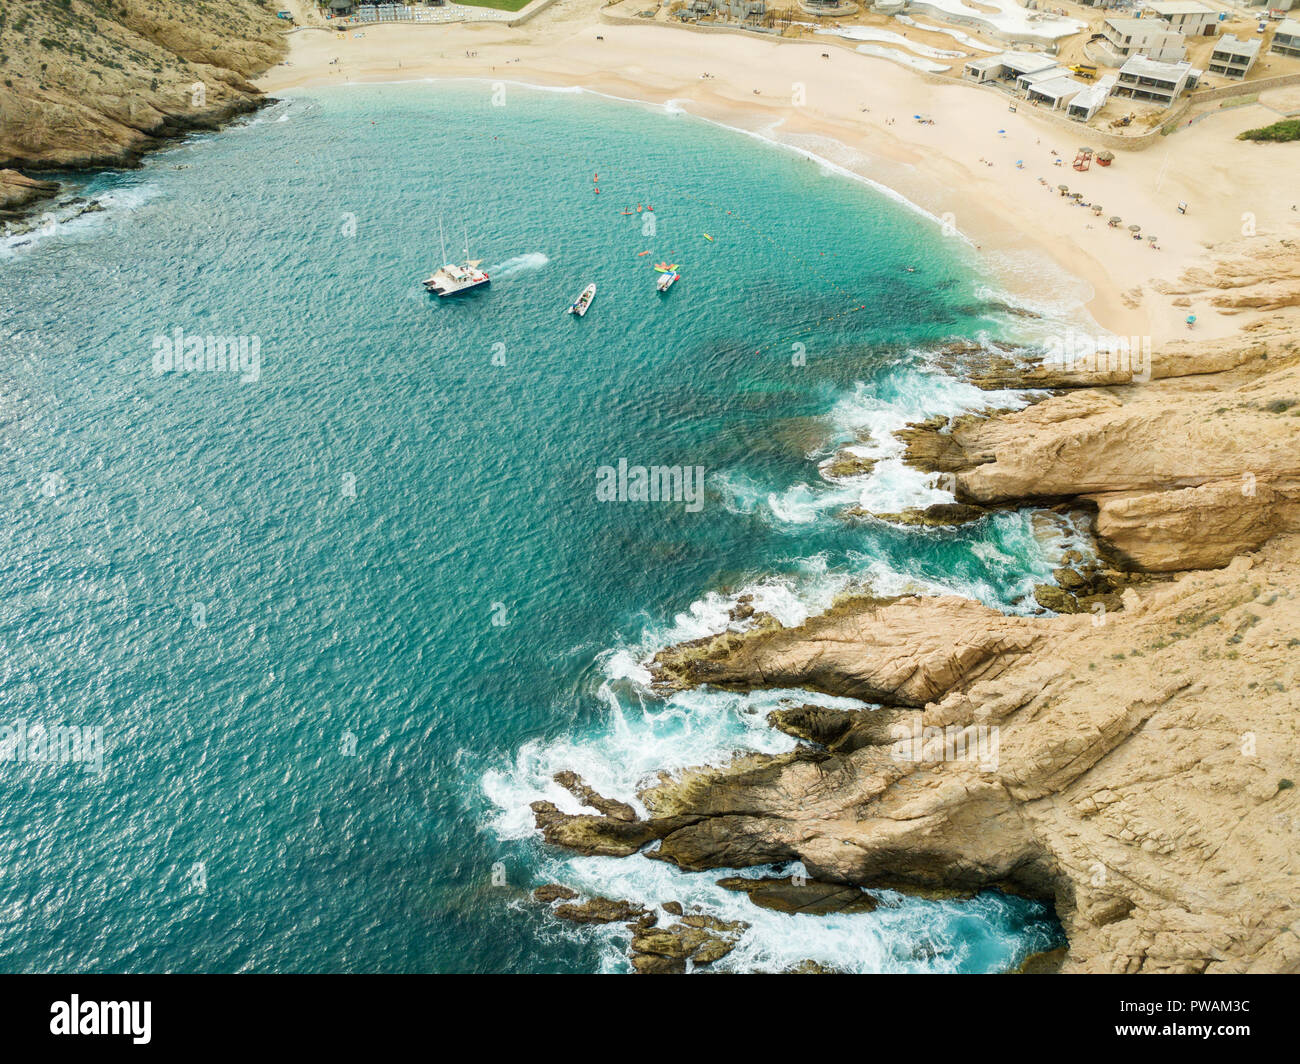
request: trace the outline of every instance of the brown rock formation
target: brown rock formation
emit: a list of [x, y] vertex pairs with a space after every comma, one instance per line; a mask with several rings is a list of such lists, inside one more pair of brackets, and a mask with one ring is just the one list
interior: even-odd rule
[[0, 216], [16, 212], [37, 202], [55, 195], [61, 187], [58, 182], [37, 180], [27, 177], [12, 169], [0, 169]]
[[858, 888], [841, 884], [806, 881], [798, 884], [790, 878], [751, 879], [742, 877], [728, 877], [718, 881], [719, 885], [729, 890], [746, 893], [752, 903], [760, 907], [786, 913], [800, 913], [814, 915], [866, 913], [874, 911], [877, 906], [875, 899]]
[[190, 129], [208, 128], [262, 105], [262, 94], [247, 79], [277, 63], [284, 52], [285, 23], [276, 19], [274, 6], [254, 0], [230, 0], [219, 5], [182, 3], [176, 0], [70, 0], [66, 3], [10, 4], [0, 14], [0, 49], [5, 75], [0, 81], [0, 166], [33, 170], [132, 165], [162, 139]]
[[[796, 630], [772, 625], [739, 634], [731, 632], [661, 651], [650, 665], [657, 682], [670, 686], [688, 686], [705, 683], [721, 687], [800, 687], [877, 702], [919, 707], [956, 684], [997, 674], [1011, 657], [1031, 649], [1039, 634], [1032, 619], [1005, 616], [968, 598], [946, 597], [892, 600], [848, 599]], [[944, 631], [949, 637], [937, 643], [931, 638], [934, 631]]]
[[1300, 528], [1300, 365], [1300, 345], [1286, 329], [1272, 327], [1230, 351], [1223, 344], [1170, 346], [1154, 355], [1152, 380], [1116, 390], [1078, 389], [1018, 411], [993, 417], [970, 416], [915, 425], [903, 433], [909, 460], [924, 470], [948, 473], [958, 498], [985, 506], [1028, 500], [1078, 499], [1097, 508], [1096, 530], [1102, 545], [1133, 568], [1155, 572], [1221, 566], [1243, 551], [1253, 550], [1279, 532]]
[[[1255, 559], [1126, 592], [1127, 609], [1103, 619], [1063, 617], [1025, 621], [1031, 641], [994, 671], [950, 669], [926, 707], [894, 722], [893, 735], [843, 754], [744, 758], [729, 768], [692, 771], [641, 794], [652, 815], [643, 828], [663, 841], [655, 856], [691, 869], [746, 866], [798, 859], [823, 883], [929, 890], [973, 890], [997, 886], [1052, 900], [1070, 938], [1065, 970], [1148, 971], [1300, 971], [1300, 938], [1292, 928], [1300, 871], [1295, 860], [1300, 804], [1294, 785], [1300, 741], [1300, 595], [1293, 589], [1300, 537], [1284, 536], [1269, 544]], [[906, 599], [892, 607], [862, 606], [863, 627], [839, 624], [868, 660], [906, 631], [920, 660], [954, 660], [963, 628], [937, 624], [921, 635], [905, 618], [928, 603]], [[769, 641], [758, 635], [762, 654], [742, 658], [754, 666], [753, 687], [766, 685]], [[844, 686], [858, 683], [853, 654], [823, 665], [826, 672], [847, 668]], [[789, 633], [821, 644], [826, 632], [810, 624]]]

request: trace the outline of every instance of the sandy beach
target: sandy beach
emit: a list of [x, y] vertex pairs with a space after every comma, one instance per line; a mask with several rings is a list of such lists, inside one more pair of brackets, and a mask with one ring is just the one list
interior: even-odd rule
[[[1033, 268], [1043, 255], [1091, 288], [1087, 311], [1105, 331], [1163, 339], [1187, 335], [1186, 314], [1197, 314], [1196, 335], [1230, 335], [1252, 319], [1249, 311], [1226, 315], [1205, 306], [1175, 306], [1150, 286], [1206, 262], [1208, 246], [1249, 236], [1300, 233], [1300, 218], [1286, 192], [1300, 168], [1300, 144], [1254, 145], [1234, 140], [1240, 131], [1277, 120], [1279, 111], [1297, 106], [1300, 89], [1276, 90], [1254, 103], [1215, 114], [1143, 151], [1118, 151], [1114, 165], [1079, 173], [1069, 165], [1089, 134], [1049, 120], [994, 90], [937, 82], [883, 59], [858, 54], [837, 38], [781, 42], [738, 33], [699, 33], [667, 26], [612, 23], [601, 17], [601, 0], [564, 0], [520, 28], [491, 24], [366, 26], [347, 35], [307, 25], [292, 34], [289, 58], [260, 79], [266, 92], [333, 84], [443, 78], [483, 78], [485, 93], [497, 82], [571, 87], [653, 104], [673, 103], [692, 114], [803, 148], [897, 191], [986, 251], [1016, 252], [1014, 268], [1003, 255], [989, 258], [998, 282], [1026, 300], [1052, 299], [1053, 272]], [[1105, 222], [1112, 213], [1158, 237], [1158, 250]], [[1104, 206], [1100, 218], [1059, 195], [1059, 183]]]

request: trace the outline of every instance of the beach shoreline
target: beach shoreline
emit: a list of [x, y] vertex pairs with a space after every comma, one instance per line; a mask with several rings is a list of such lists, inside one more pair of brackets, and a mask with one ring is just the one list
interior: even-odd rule
[[[1251, 172], [1237, 174], [1216, 154], [1243, 129], [1259, 123], [1262, 104], [1243, 106], [1202, 122], [1146, 151], [1119, 151], [1114, 166], [1078, 173], [1069, 165], [1088, 136], [1009, 108], [1010, 97], [957, 82], [942, 84], [882, 59], [855, 53], [836, 40], [784, 41], [732, 33], [708, 34], [602, 18], [599, 2], [576, 0], [548, 9], [522, 29], [483, 23], [430, 26], [366, 26], [359, 36], [309, 28], [291, 34], [289, 60], [265, 73], [258, 85], [270, 94], [334, 85], [453, 79], [483, 81], [485, 94], [515, 84], [548, 89], [579, 89], [626, 101], [675, 109], [816, 156], [848, 173], [893, 191], [985, 254], [993, 283], [1032, 306], [1060, 298], [1061, 273], [1088, 286], [1080, 299], [1100, 331], [1161, 341], [1187, 335], [1186, 314], [1197, 313], [1196, 335], [1211, 338], [1233, 334], [1255, 317], [1249, 310], [1224, 315], [1206, 307], [1179, 305], [1156, 291], [1207, 260], [1207, 247], [1240, 238], [1248, 224], [1261, 234], [1288, 235], [1300, 230], [1300, 217], [1274, 196], [1300, 155], [1300, 145], [1279, 145], [1267, 156], [1254, 146], [1236, 144], [1234, 151], [1251, 154]], [[1069, 204], [1055, 186], [1063, 184], [1104, 205], [1103, 215]], [[1158, 251], [1126, 230], [1131, 221], [1160, 238]], [[1125, 220], [1118, 230], [1105, 224], [1112, 212]], [[1187, 159], [1209, 160], [1191, 171]]]

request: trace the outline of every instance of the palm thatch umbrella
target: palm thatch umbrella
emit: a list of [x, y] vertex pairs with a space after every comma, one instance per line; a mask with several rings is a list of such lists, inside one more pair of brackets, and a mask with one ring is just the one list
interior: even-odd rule
[[1062, 184], [1057, 186], [1058, 190], [1062, 196], [1065, 196], [1069, 191], [1068, 185]]
[[1114, 154], [1108, 150], [1103, 150], [1097, 153], [1096, 157], [1100, 164], [1106, 166], [1110, 165], [1114, 158]]

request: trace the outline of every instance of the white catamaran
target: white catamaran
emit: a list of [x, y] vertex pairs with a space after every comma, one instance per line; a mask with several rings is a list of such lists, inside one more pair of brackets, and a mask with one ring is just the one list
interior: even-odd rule
[[447, 262], [445, 242], [441, 220], [439, 224], [444, 265], [421, 283], [425, 288], [441, 297], [458, 294], [490, 283], [490, 276], [480, 268], [481, 261], [468, 259], [468, 239], [465, 248], [466, 260], [458, 265]]
[[568, 313], [581, 317], [584, 316], [590, 306], [596, 290], [595, 282], [586, 286], [580, 295], [568, 308]]

